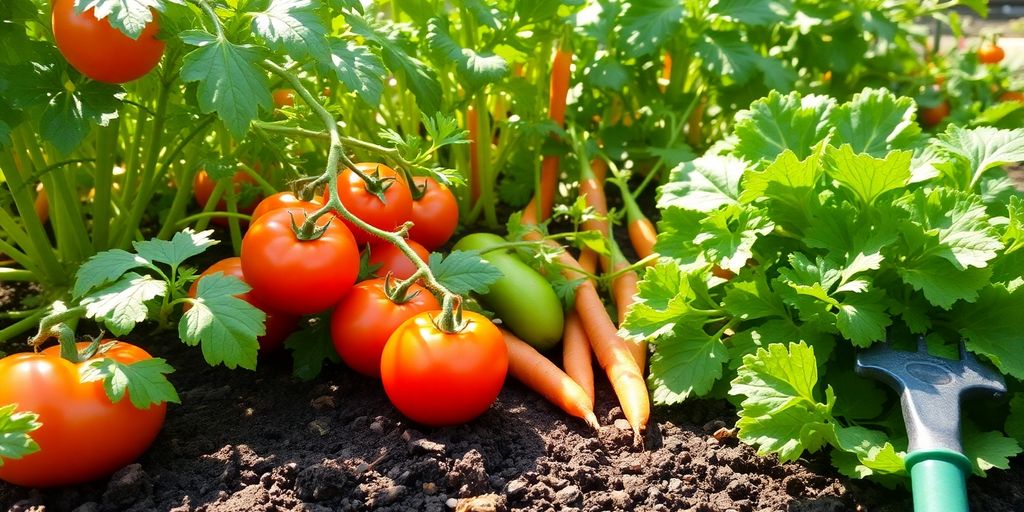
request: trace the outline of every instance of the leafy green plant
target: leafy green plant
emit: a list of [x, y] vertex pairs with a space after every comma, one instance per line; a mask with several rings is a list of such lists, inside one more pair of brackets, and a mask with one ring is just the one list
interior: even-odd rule
[[38, 445], [30, 436], [31, 432], [37, 429], [42, 425], [38, 422], [38, 415], [30, 413], [16, 412], [17, 404], [8, 404], [0, 408], [0, 467], [5, 459], [17, 459], [38, 451]]
[[[836, 465], [851, 476], [902, 474], [901, 456], [907, 440], [892, 401], [874, 384], [852, 374], [854, 351], [884, 340], [909, 342], [924, 334], [932, 352], [956, 359], [960, 339], [1011, 379], [1024, 379], [1024, 361], [1017, 350], [1024, 322], [1015, 312], [1024, 306], [1022, 220], [1024, 201], [1000, 166], [1024, 160], [1024, 130], [951, 127], [932, 139], [924, 136], [915, 121], [915, 103], [882, 90], [867, 89], [842, 104], [828, 97], [773, 93], [738, 114], [734, 134], [707, 155], [676, 167], [659, 192], [658, 205], [662, 212], [656, 249], [662, 258], [639, 285], [640, 293], [622, 328], [627, 336], [648, 339], [655, 347], [649, 380], [656, 403], [675, 404], [692, 397], [724, 393], [741, 396], [739, 438], [787, 460], [831, 444]], [[1005, 467], [1005, 457], [1019, 453], [1019, 445], [1001, 435], [1002, 423], [971, 424], [970, 428], [986, 432], [966, 449], [979, 459], [978, 469]]]

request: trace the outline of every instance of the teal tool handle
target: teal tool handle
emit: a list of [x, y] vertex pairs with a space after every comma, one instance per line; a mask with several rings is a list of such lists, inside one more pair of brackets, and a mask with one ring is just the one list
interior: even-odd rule
[[954, 451], [942, 449], [916, 451], [906, 456], [905, 463], [910, 473], [912, 481], [914, 512], [969, 512], [965, 480], [972, 467], [970, 461], [962, 454]]

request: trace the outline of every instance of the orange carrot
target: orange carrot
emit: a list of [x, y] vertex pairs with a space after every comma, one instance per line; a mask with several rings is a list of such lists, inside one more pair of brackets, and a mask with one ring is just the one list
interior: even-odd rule
[[[625, 341], [617, 333], [617, 329], [608, 314], [592, 281], [584, 280], [576, 289], [575, 309], [581, 319], [585, 331], [599, 362], [606, 373], [618, 398], [624, 414], [638, 440], [649, 418], [650, 412], [649, 394], [642, 374]], [[560, 263], [566, 267], [562, 272], [566, 278], [572, 280], [580, 278], [582, 274], [577, 270], [582, 268], [578, 261], [562, 249], [558, 256]], [[536, 213], [523, 211], [522, 222], [526, 225], [535, 224]], [[538, 240], [542, 238], [540, 233], [534, 231], [526, 235], [527, 239]], [[561, 248], [559, 244], [551, 240], [544, 240], [549, 246]]]
[[571, 378], [548, 359], [531, 346], [502, 328], [509, 359], [509, 373], [530, 388], [539, 393], [552, 403], [571, 415], [582, 419], [593, 428], [600, 428], [592, 407], [593, 399]]
[[672, 65], [672, 59], [670, 54], [666, 52], [664, 56], [664, 59], [661, 77], [663, 83], [659, 84], [659, 88], [661, 92], [665, 92], [667, 85], [670, 81], [671, 77]]
[[[594, 378], [591, 346], [577, 313], [574, 309], [567, 312], [565, 323], [563, 339], [563, 365], [567, 374], [583, 388], [593, 403], [594, 397]], [[593, 273], [596, 266], [596, 253], [586, 248], [580, 255], [579, 262], [583, 270]]]
[[[610, 235], [610, 225], [607, 218], [608, 211], [606, 198], [603, 186], [603, 180], [598, 180], [594, 168], [601, 168], [600, 174], [604, 175], [606, 163], [602, 159], [596, 158], [591, 161], [589, 166], [581, 165], [580, 195], [585, 197], [588, 206], [594, 209], [595, 213], [602, 218], [596, 219], [589, 219], [583, 222], [584, 230], [598, 231], [607, 239]], [[603, 256], [600, 260], [602, 268], [607, 272], [610, 268], [609, 258]]]
[[535, 194], [532, 201], [536, 201], [539, 194], [541, 208], [541, 218], [545, 220], [550, 217], [558, 182], [560, 160], [558, 156], [550, 155], [545, 155], [542, 161], [538, 194]]
[[625, 181], [615, 181], [619, 186], [626, 211], [628, 232], [631, 244], [638, 257], [642, 259], [655, 253], [654, 248], [656, 242], [657, 232], [653, 224], [641, 211], [635, 201]]
[[[613, 299], [616, 305], [618, 321], [619, 326], [621, 327], [629, 307], [635, 300], [638, 289], [639, 277], [635, 271], [629, 270], [618, 275], [612, 282], [611, 288]], [[647, 353], [647, 340], [626, 339], [627, 346], [642, 374], [646, 365]], [[614, 272], [618, 272], [628, 267], [629, 263], [613, 240], [612, 243], [612, 259]]]
[[466, 124], [469, 134], [470, 170], [470, 192], [473, 203], [479, 198], [480, 192], [480, 181], [478, 155], [478, 125], [477, 112], [472, 105], [467, 108], [466, 115]]
[[[572, 53], [567, 47], [559, 47], [556, 51], [552, 64], [549, 93], [549, 118], [561, 127], [564, 123], [565, 111], [571, 71]], [[557, 187], [559, 170], [558, 166], [559, 160], [557, 156], [545, 156], [543, 160], [540, 179], [540, 189], [535, 193], [534, 200], [539, 200], [541, 208], [541, 219], [546, 219], [550, 216]]]

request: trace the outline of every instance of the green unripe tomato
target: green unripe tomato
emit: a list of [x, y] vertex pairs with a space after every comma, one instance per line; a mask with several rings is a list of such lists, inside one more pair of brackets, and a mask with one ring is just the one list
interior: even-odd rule
[[[539, 350], [548, 350], [560, 341], [563, 330], [564, 317], [561, 303], [548, 281], [540, 274], [508, 250], [500, 249], [482, 253], [481, 257], [502, 272], [504, 276], [490, 286], [488, 293], [477, 296], [481, 303], [494, 312], [513, 333]], [[466, 251], [483, 251], [507, 242], [499, 236], [488, 233], [475, 233], [463, 237], [452, 249]]]

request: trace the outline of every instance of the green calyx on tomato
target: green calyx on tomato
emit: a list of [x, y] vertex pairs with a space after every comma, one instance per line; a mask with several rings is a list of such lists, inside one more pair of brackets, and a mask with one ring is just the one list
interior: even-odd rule
[[[394, 231], [410, 219], [412, 206], [411, 192], [402, 175], [386, 165], [375, 163], [358, 163], [354, 166], [363, 174], [374, 173], [375, 180], [389, 180], [392, 184], [379, 191], [369, 189], [374, 187], [370, 185], [360, 175], [347, 168], [341, 171], [337, 178], [337, 191], [340, 202], [349, 213], [373, 227], [385, 231]], [[354, 237], [360, 247], [375, 241], [376, 237], [359, 227], [354, 223], [339, 215]], [[328, 192], [325, 188], [323, 199], [325, 204], [330, 200]]]
[[[143, 349], [121, 341], [104, 344], [101, 352], [77, 363], [61, 357], [61, 347], [54, 346], [37, 353], [19, 353], [0, 359], [0, 404], [17, 403], [19, 409], [37, 414], [41, 427], [31, 434], [40, 450], [16, 460], [7, 460], [0, 468], [0, 480], [27, 487], [50, 487], [80, 484], [104, 477], [132, 462], [145, 452], [155, 439], [163, 424], [167, 402], [178, 402], [177, 394], [163, 375], [173, 370], [161, 359], [154, 359]], [[90, 343], [77, 343], [71, 351], [87, 352], [90, 348]]]

